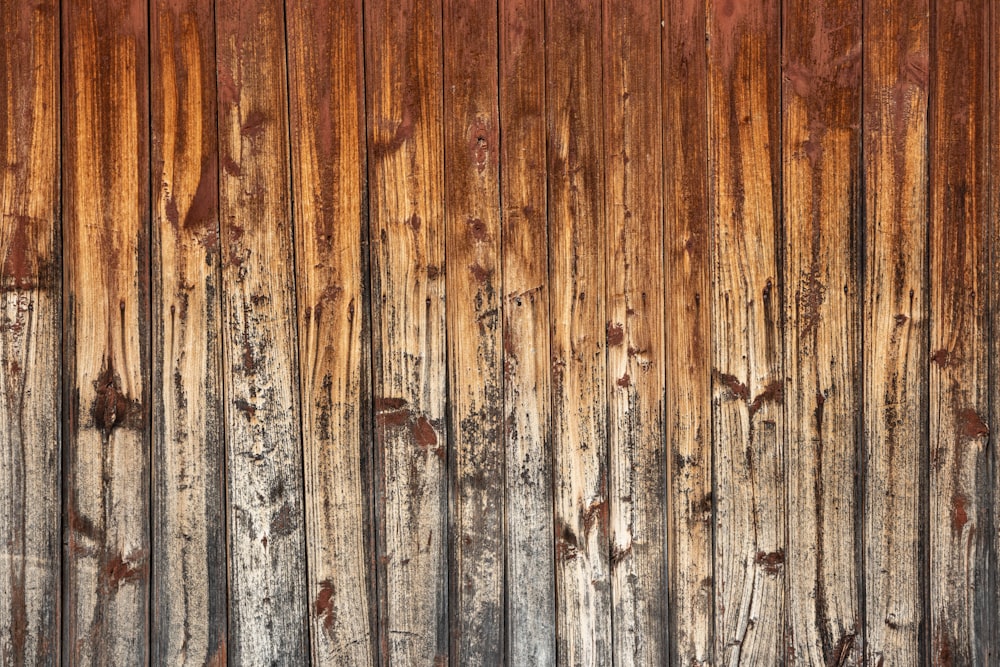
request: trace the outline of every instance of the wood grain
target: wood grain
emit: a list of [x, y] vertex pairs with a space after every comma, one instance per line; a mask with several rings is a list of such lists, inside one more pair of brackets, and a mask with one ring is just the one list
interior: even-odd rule
[[607, 355], [610, 555], [612, 606], [612, 647], [615, 665], [663, 665], [667, 655], [667, 624], [665, 558], [666, 461], [664, 454], [665, 341], [664, 332], [663, 192], [660, 99], [660, 6], [645, 0], [603, 3], [603, 95], [605, 186]]
[[64, 325], [66, 425], [65, 490], [66, 535], [64, 658], [74, 664], [142, 664], [147, 660], [150, 540], [149, 535], [150, 384], [148, 88], [146, 3], [133, 0], [102, 2], [71, 0], [63, 6], [63, 115]]
[[822, 3], [795, 1], [783, 5], [783, 132], [783, 206], [785, 218], [784, 299], [786, 330], [785, 368], [790, 382], [786, 388], [788, 541], [786, 571], [788, 590], [788, 660], [812, 664], [859, 665], [863, 661], [859, 588], [856, 484], [860, 383], [860, 305], [858, 256], [860, 223], [861, 6], [858, 0], [829, 0]]
[[4, 26], [5, 38], [0, 45], [0, 334], [0, 664], [56, 665], [60, 656], [60, 424], [61, 333], [59, 223], [59, 10], [56, 2], [34, 4], [0, 3], [0, 25]]
[[450, 466], [452, 476], [450, 581], [451, 585], [451, 660], [454, 664], [501, 665], [504, 654], [503, 610], [504, 578], [504, 481], [502, 355], [501, 330], [500, 219], [497, 3], [484, 0], [445, 0], [444, 5], [444, 123], [447, 316]]
[[543, 0], [501, 0], [499, 25], [501, 193], [502, 211], [503, 349], [504, 430], [506, 482], [506, 606], [507, 660], [509, 664], [553, 664], [556, 660], [555, 574], [554, 556], [550, 406], [549, 301], [546, 171], [545, 32]]
[[621, 334], [606, 318], [604, 187], [601, 19], [601, 7], [594, 2], [546, 2], [546, 106], [548, 141], [548, 225], [549, 251], [551, 383], [558, 640], [559, 662], [586, 665], [611, 665], [612, 657], [608, 490], [607, 375], [606, 345]]
[[211, 7], [204, 3], [158, 0], [150, 6], [153, 235], [153, 511], [152, 634], [151, 661], [160, 664], [206, 664], [226, 656], [227, 590], [224, 469], [225, 457], [221, 365], [221, 323], [218, 194], [218, 146], [216, 126], [215, 31]]
[[670, 665], [700, 666], [712, 664], [714, 647], [713, 478], [711, 384], [712, 351], [711, 292], [711, 224], [709, 215], [709, 168], [706, 27], [706, 3], [663, 1], [662, 81], [664, 212], [664, 237], [666, 332], [666, 423], [668, 479], [668, 593]]
[[225, 420], [227, 439], [230, 617], [229, 660], [236, 664], [306, 664], [309, 659], [309, 646], [303, 494], [303, 470], [299, 412], [295, 279], [290, 206], [289, 146], [284, 15], [281, 7], [273, 2], [221, 0], [216, 5], [219, 121], [220, 207], [223, 279]]
[[289, 67], [299, 346], [299, 380], [301, 384], [309, 574], [308, 591], [313, 664], [373, 665], [377, 656], [374, 572], [374, 535], [370, 501], [372, 488], [370, 331], [367, 270], [367, 216], [362, 26], [359, 0], [325, 0], [319, 2], [287, 1]]
[[992, 489], [996, 483], [985, 454], [989, 435], [988, 349], [989, 239], [986, 157], [989, 117], [987, 103], [987, 43], [997, 37], [988, 30], [988, 3], [957, 4], [949, 2], [932, 3], [929, 152], [931, 156], [929, 191], [930, 237], [930, 322], [929, 435], [930, 464], [929, 509], [931, 661], [937, 664], [990, 664], [998, 640], [992, 624], [993, 604], [989, 591], [990, 574], [996, 567], [989, 536]]
[[365, 3], [366, 81], [372, 257], [373, 358], [378, 538], [377, 553], [379, 587], [381, 657], [384, 663], [429, 664], [448, 661], [448, 517], [446, 399], [444, 168], [443, 155], [441, 5], [427, 0], [379, 0]]
[[720, 664], [778, 664], [784, 659], [785, 597], [785, 450], [783, 398], [784, 394], [781, 261], [780, 80], [780, 40], [779, 3], [770, 1], [758, 3], [710, 2], [708, 10], [709, 62], [709, 140], [712, 175], [711, 213], [713, 224], [713, 425], [715, 480], [715, 631], [716, 661]]
[[863, 167], [865, 178], [864, 310], [862, 335], [865, 347], [863, 370], [865, 493], [864, 499], [865, 655], [867, 664], [919, 664], [922, 660], [924, 559], [926, 554], [920, 507], [926, 507], [927, 323], [926, 259], [927, 247], [927, 127], [926, 123], [929, 23], [927, 2], [919, 0], [896, 3], [868, 0], [863, 4], [864, 27]]

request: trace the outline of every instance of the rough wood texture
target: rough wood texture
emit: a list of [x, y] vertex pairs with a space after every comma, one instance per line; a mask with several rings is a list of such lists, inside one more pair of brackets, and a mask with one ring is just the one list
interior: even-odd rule
[[549, 300], [546, 177], [546, 132], [544, 22], [544, 0], [500, 0], [500, 110], [503, 294], [503, 365], [506, 472], [506, 600], [507, 660], [510, 665], [555, 663], [556, 657], [555, 579], [552, 504], [552, 458], [549, 419], [550, 409]]
[[367, 216], [361, 3], [355, 0], [289, 1], [287, 7], [295, 232], [298, 300], [299, 368], [302, 402], [312, 655], [313, 664], [373, 665], [377, 655], [375, 627], [374, 545], [370, 498], [372, 490], [370, 331], [367, 279]]
[[158, 0], [151, 5], [151, 79], [153, 236], [153, 489], [154, 495], [152, 596], [151, 661], [160, 664], [208, 664], [226, 657], [227, 591], [223, 409], [222, 399], [220, 274], [214, 18], [209, 5], [188, 0], [177, 2]]
[[64, 575], [66, 597], [63, 657], [73, 664], [143, 664], [148, 658], [150, 393], [149, 206], [147, 27], [146, 3], [135, 0], [100, 2], [69, 0], [63, 6], [63, 119], [64, 323], [66, 426], [65, 526], [67, 530]]
[[500, 252], [501, 234], [500, 217], [497, 2], [484, 0], [445, 0], [444, 5], [444, 126], [447, 293], [449, 433], [453, 498], [450, 524], [451, 566], [451, 661], [455, 664], [485, 665], [502, 664], [504, 654], [503, 611], [504, 567], [504, 480], [502, 358], [500, 302]]
[[928, 12], [925, 0], [908, 0], [902, 3], [865, 0], [863, 125], [865, 190], [864, 307], [862, 338], [865, 346], [863, 370], [864, 488], [865, 657], [868, 665], [920, 664], [922, 660], [924, 547], [921, 507], [926, 505], [927, 303], [925, 282], [927, 241], [926, 120], [928, 59]]
[[604, 206], [607, 252], [607, 353], [610, 555], [612, 606], [612, 647], [615, 665], [663, 665], [667, 656], [667, 627], [665, 551], [666, 472], [663, 442], [665, 438], [664, 419], [665, 375], [662, 159], [660, 100], [660, 6], [645, 0], [622, 1], [606, 0], [603, 5], [604, 154], [606, 173]]
[[376, 481], [377, 556], [380, 610], [379, 627], [382, 659], [391, 663], [428, 665], [448, 661], [448, 504], [447, 471], [448, 437], [445, 420], [446, 374], [444, 281], [444, 171], [443, 154], [441, 5], [427, 0], [375, 0], [365, 3], [366, 82], [370, 192]]
[[670, 664], [697, 667], [712, 664], [714, 619], [711, 382], [711, 231], [709, 215], [708, 112], [707, 94], [706, 3], [663, 1], [663, 116], [665, 232], [666, 381], [667, 393], [666, 422], [669, 474], [668, 499], [668, 593]]
[[56, 665], [60, 655], [60, 422], [61, 334], [59, 224], [59, 15], [57, 2], [36, 4], [5, 2], [0, 5], [0, 23], [6, 33], [0, 47], [0, 664]]
[[991, 619], [995, 609], [988, 585], [996, 565], [992, 544], [991, 493], [996, 482], [985, 455], [989, 433], [988, 350], [988, 195], [986, 159], [989, 116], [987, 109], [987, 46], [996, 35], [989, 32], [988, 3], [961, 4], [937, 1], [932, 4], [930, 82], [931, 88], [929, 153], [932, 157], [929, 183], [931, 307], [929, 401], [930, 501], [929, 512], [931, 661], [936, 664], [985, 665], [995, 660], [997, 638]]
[[221, 0], [216, 4], [219, 117], [220, 201], [224, 335], [225, 416], [227, 439], [230, 615], [229, 658], [233, 664], [306, 664], [309, 659], [309, 644], [304, 527], [302, 446], [300, 433], [296, 343], [296, 301], [290, 205], [289, 147], [284, 17], [281, 6], [269, 1]]
[[569, 665], [610, 665], [612, 660], [610, 568], [608, 510], [606, 348], [623, 333], [612, 323], [606, 323], [603, 127], [601, 48], [601, 6], [594, 2], [549, 0], [546, 5], [546, 68], [548, 147], [549, 274], [551, 307], [551, 380], [557, 592], [558, 656]]
[[861, 8], [859, 0], [789, 1], [783, 5], [783, 208], [785, 217], [784, 300], [786, 331], [785, 365], [788, 381], [786, 388], [788, 541], [786, 559], [788, 606], [788, 661], [817, 665], [859, 665], [863, 661], [858, 561], [860, 538], [856, 529], [856, 485], [860, 376], [860, 299], [857, 251], [861, 226], [860, 216]]
[[712, 179], [711, 213], [713, 224], [713, 427], [715, 474], [716, 661], [720, 664], [778, 664], [784, 659], [785, 595], [785, 520], [782, 298], [780, 244], [781, 197], [780, 182], [780, 18], [778, 1], [742, 4], [714, 0], [709, 5], [709, 138]]

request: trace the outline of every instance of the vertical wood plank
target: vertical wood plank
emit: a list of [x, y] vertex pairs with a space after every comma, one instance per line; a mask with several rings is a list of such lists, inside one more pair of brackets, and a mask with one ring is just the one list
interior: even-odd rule
[[[985, 53], [987, 58], [986, 83], [988, 116], [985, 154], [988, 195], [986, 224], [989, 230], [989, 267], [995, 267], [1000, 259], [1000, 121], [994, 112], [1000, 108], [1000, 48], [994, 39], [987, 39]], [[994, 481], [1000, 479], [1000, 456], [997, 451], [998, 442], [996, 425], [1000, 423], [1000, 350], [997, 346], [1000, 332], [1000, 271], [987, 271], [989, 290], [988, 366], [989, 400], [990, 413], [988, 424], [994, 424], [986, 448], [986, 466]], [[986, 646], [989, 658], [1000, 657], [1000, 585], [1000, 534], [996, 531], [1000, 523], [1000, 495], [995, 482], [985, 500], [989, 507], [988, 521], [984, 522], [983, 532], [993, 537], [985, 546], [985, 556], [994, 566], [989, 569], [977, 602], [981, 601], [993, 611], [986, 621], [986, 632], [995, 639]], [[1000, 6], [992, 2], [988, 7], [983, 25], [987, 35], [1000, 34]]]
[[373, 523], [370, 508], [372, 460], [370, 417], [370, 331], [367, 283], [367, 217], [361, 1], [356, 0], [288, 1], [287, 6], [294, 208], [298, 302], [299, 372], [302, 400], [312, 657], [314, 664], [374, 665], [376, 657]]
[[711, 212], [713, 223], [713, 430], [715, 473], [716, 660], [725, 664], [779, 664], [784, 658], [783, 632], [785, 623], [785, 541], [782, 296], [779, 248], [781, 207], [780, 174], [780, 18], [778, 2], [736, 3], [712, 0], [708, 9], [710, 154], [712, 174]]
[[666, 560], [665, 509], [666, 493], [664, 410], [665, 374], [662, 156], [660, 102], [660, 63], [661, 19], [659, 3], [642, 0], [623, 2], [607, 0], [603, 3], [603, 80], [604, 155], [606, 176], [604, 208], [607, 250], [607, 377], [612, 617], [614, 662], [621, 665], [662, 665], [667, 658]]
[[448, 391], [453, 499], [451, 522], [451, 660], [456, 664], [502, 664], [504, 654], [503, 611], [504, 577], [504, 457], [502, 431], [502, 361], [500, 303], [500, 223], [497, 2], [493, 0], [444, 0], [444, 119], [447, 325], [448, 333]]
[[153, 236], [153, 475], [154, 509], [153, 521], [152, 640], [151, 661], [160, 664], [205, 664], [225, 659], [227, 617], [225, 491], [225, 454], [222, 405], [220, 276], [214, 16], [210, 5], [202, 2], [156, 0], [151, 6], [151, 80]]
[[714, 604], [711, 386], [712, 342], [711, 297], [711, 237], [709, 198], [706, 6], [704, 2], [663, 0], [663, 162], [665, 215], [666, 333], [667, 432], [669, 476], [668, 558], [671, 665], [705, 665], [713, 663]]
[[925, 545], [920, 510], [926, 503], [927, 299], [925, 282], [927, 242], [926, 126], [929, 20], [926, 0], [909, 0], [902, 2], [864, 1], [864, 100], [865, 247], [864, 354], [863, 375], [864, 388], [865, 496], [864, 504], [865, 636], [867, 664], [918, 664], [922, 661], [923, 595]]
[[220, 0], [216, 3], [220, 160], [220, 207], [223, 271], [225, 418], [227, 436], [230, 614], [229, 655], [232, 663], [303, 664], [309, 661], [302, 459], [296, 357], [296, 301], [291, 222], [284, 16], [281, 5], [267, 1]]
[[858, 558], [859, 537], [856, 533], [857, 414], [860, 392], [860, 302], [857, 255], [860, 218], [861, 7], [859, 0], [827, 0], [821, 3], [791, 0], [783, 5], [783, 196], [786, 225], [784, 254], [786, 343], [785, 366], [790, 386], [786, 388], [788, 547], [787, 554], [789, 659], [814, 664], [859, 665], [862, 659]]
[[444, 178], [442, 120], [442, 19], [440, 2], [425, 0], [374, 0], [365, 3], [365, 30], [372, 268], [374, 390], [378, 541], [377, 553], [380, 605], [380, 637], [382, 661], [405, 664], [431, 664], [448, 659], [448, 578], [447, 531], [448, 523], [444, 271]]
[[549, 1], [546, 5], [546, 71], [548, 151], [549, 267], [551, 310], [551, 383], [557, 590], [558, 648], [560, 663], [608, 666], [612, 661], [608, 507], [606, 350], [608, 339], [615, 340], [621, 332], [606, 324], [603, 132], [601, 10], [599, 3]]
[[506, 596], [507, 660], [510, 665], [555, 663], [556, 625], [550, 415], [549, 297], [546, 174], [545, 32], [544, 0], [500, 0], [500, 89], [502, 238], [504, 407], [506, 464]]
[[4, 26], [4, 38], [0, 48], [0, 220], [0, 664], [56, 665], [60, 656], [60, 429], [61, 329], [59, 227], [59, 13], [57, 1], [35, 4], [7, 2], [0, 4], [0, 25]]
[[63, 5], [63, 82], [64, 292], [65, 397], [67, 408], [65, 473], [67, 537], [64, 659], [74, 664], [143, 664], [148, 658], [149, 540], [149, 473], [150, 325], [149, 279], [148, 47], [146, 3], [135, 0], [104, 2], [72, 0]]
[[990, 497], [995, 480], [988, 465], [986, 450], [989, 432], [988, 355], [988, 198], [986, 162], [988, 118], [998, 110], [987, 108], [987, 44], [998, 36], [988, 31], [988, 3], [935, 2], [931, 5], [930, 126], [930, 308], [929, 440], [930, 462], [929, 515], [931, 661], [936, 664], [989, 664], [990, 645], [998, 641], [990, 625], [993, 603], [986, 591], [993, 562], [989, 555]]

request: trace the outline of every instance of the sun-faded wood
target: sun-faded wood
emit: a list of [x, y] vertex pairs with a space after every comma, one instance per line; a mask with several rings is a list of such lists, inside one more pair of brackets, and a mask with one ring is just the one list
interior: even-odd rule
[[920, 511], [926, 503], [927, 300], [925, 283], [927, 240], [926, 124], [929, 20], [926, 0], [907, 0], [903, 3], [864, 0], [863, 123], [863, 170], [865, 177], [865, 212], [863, 338], [864, 489], [865, 657], [869, 665], [921, 664], [922, 656], [924, 557], [926, 553]]
[[448, 661], [448, 518], [444, 272], [444, 195], [441, 4], [425, 0], [373, 0], [365, 3], [366, 78], [373, 327], [373, 395], [375, 415], [377, 559], [380, 609], [379, 634], [382, 661], [404, 664], [431, 664]]
[[715, 645], [718, 664], [778, 664], [784, 659], [785, 591], [785, 545], [782, 288], [779, 281], [781, 200], [780, 181], [780, 32], [778, 1], [742, 4], [713, 0], [708, 7], [709, 65], [709, 136], [712, 188], [710, 209], [713, 223], [713, 428], [715, 479]]
[[38, 4], [6, 2], [0, 4], [0, 25], [4, 26], [4, 38], [0, 46], [0, 664], [56, 665], [60, 657], [60, 431], [61, 332], [59, 226], [59, 13], [57, 1]]
[[500, 219], [497, 2], [488, 0], [444, 0], [444, 143], [445, 165], [446, 271], [450, 464], [453, 491], [451, 523], [450, 602], [451, 661], [455, 664], [483, 665], [502, 664], [504, 653], [504, 479], [502, 357], [500, 302], [502, 279], [500, 274], [501, 224]]
[[666, 480], [664, 404], [665, 376], [663, 224], [662, 121], [660, 112], [661, 20], [659, 4], [641, 0], [622, 2], [607, 0], [603, 3], [603, 98], [605, 182], [607, 365], [608, 412], [610, 560], [612, 604], [612, 643], [615, 665], [663, 665], [667, 657], [666, 559]]
[[227, 442], [229, 553], [229, 658], [233, 664], [306, 664], [310, 660], [303, 495], [303, 473], [297, 374], [296, 301], [291, 222], [285, 40], [283, 7], [267, 0], [219, 0], [216, 4], [221, 229], [225, 411]]
[[556, 658], [555, 578], [552, 503], [552, 459], [549, 423], [549, 289], [547, 272], [545, 87], [544, 0], [501, 0], [499, 10], [500, 124], [502, 228], [504, 437], [506, 456], [506, 602], [507, 662], [512, 665], [552, 665]]
[[548, 183], [551, 382], [558, 649], [560, 663], [588, 665], [611, 665], [612, 659], [607, 442], [607, 340], [618, 337], [618, 330], [606, 322], [603, 128], [601, 6], [594, 2], [549, 0], [546, 4], [546, 92]]
[[214, 19], [210, 5], [192, 0], [157, 0], [150, 6], [153, 235], [153, 507], [152, 636], [151, 661], [158, 664], [206, 664], [225, 659], [227, 616], [224, 444], [221, 365], [221, 325], [219, 232]]
[[860, 389], [860, 302], [857, 254], [860, 230], [861, 0], [790, 0], [783, 5], [783, 121], [784, 282], [787, 453], [787, 505], [788, 659], [818, 665], [860, 665], [863, 653], [858, 561], [860, 537], [856, 529], [857, 432]]
[[66, 536], [64, 645], [63, 658], [73, 664], [142, 664], [147, 660], [150, 540], [149, 535], [150, 384], [148, 87], [146, 3], [135, 0], [104, 2], [69, 0], [63, 6], [63, 161], [65, 399], [67, 404], [65, 490]]
[[299, 381], [301, 385], [309, 575], [308, 593], [313, 664], [373, 665], [377, 656], [373, 528], [371, 510], [372, 477], [369, 308], [367, 286], [367, 216], [361, 3], [357, 0], [290, 1], [286, 3], [288, 38], [299, 345]]
[[997, 638], [991, 627], [992, 602], [988, 584], [996, 563], [991, 557], [992, 490], [996, 483], [986, 453], [989, 432], [988, 353], [989, 239], [986, 152], [991, 111], [987, 105], [987, 47], [997, 36], [989, 31], [988, 3], [959, 4], [937, 1], [932, 4], [929, 153], [932, 157], [929, 186], [930, 254], [930, 322], [929, 425], [930, 477], [929, 485], [930, 611], [931, 662], [935, 664], [986, 665], [995, 660]]
[[668, 594], [670, 665], [699, 666], [712, 664], [714, 623], [711, 380], [711, 234], [709, 208], [706, 6], [705, 2], [664, 0], [662, 4], [664, 26], [662, 80], [664, 211], [664, 239], [666, 331], [666, 413], [668, 478]]

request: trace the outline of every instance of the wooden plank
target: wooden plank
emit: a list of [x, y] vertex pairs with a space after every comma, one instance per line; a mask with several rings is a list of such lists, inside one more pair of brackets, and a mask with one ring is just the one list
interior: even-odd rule
[[669, 467], [668, 522], [668, 607], [670, 623], [670, 665], [705, 665], [712, 664], [714, 620], [711, 371], [711, 233], [709, 207], [707, 68], [705, 3], [663, 1], [664, 28], [662, 69], [665, 227], [666, 324], [667, 458]]
[[64, 659], [73, 664], [144, 664], [148, 651], [150, 394], [148, 83], [148, 45], [146, 3], [135, 0], [100, 2], [69, 0], [63, 6], [63, 161], [65, 398], [67, 405], [65, 474], [67, 541], [65, 580]]
[[227, 445], [230, 594], [229, 660], [236, 664], [305, 664], [309, 660], [304, 527], [303, 480], [296, 351], [296, 302], [291, 221], [284, 15], [280, 5], [266, 1], [219, 0], [216, 5], [220, 159], [220, 207], [223, 279], [225, 417]]
[[502, 664], [504, 653], [503, 611], [504, 580], [504, 456], [502, 430], [503, 395], [500, 302], [500, 219], [497, 2], [485, 0], [444, 0], [444, 126], [446, 245], [446, 299], [448, 355], [448, 391], [451, 455], [449, 460], [453, 493], [451, 522], [450, 605], [451, 661], [455, 664]]
[[372, 484], [369, 293], [367, 287], [367, 218], [362, 29], [360, 0], [289, 1], [287, 5], [294, 207], [298, 302], [299, 366], [302, 400], [312, 653], [313, 664], [373, 665], [377, 656], [373, 525], [370, 507]]
[[708, 9], [710, 154], [712, 174], [711, 214], [713, 222], [713, 430], [715, 474], [716, 661], [729, 664], [778, 664], [784, 659], [785, 589], [785, 545], [783, 377], [782, 286], [779, 281], [781, 200], [780, 187], [780, 19], [778, 2], [737, 3], [712, 1]]
[[795, 0], [783, 5], [783, 132], [783, 196], [785, 220], [784, 299], [786, 330], [785, 366], [790, 385], [786, 388], [788, 534], [786, 575], [788, 588], [788, 659], [813, 664], [860, 665], [862, 660], [861, 616], [858, 561], [860, 538], [856, 530], [857, 431], [860, 388], [860, 308], [858, 251], [860, 224], [861, 7], [859, 0], [826, 0], [820, 3]]
[[987, 104], [987, 44], [997, 37], [988, 30], [988, 3], [934, 2], [931, 7], [930, 79], [931, 83], [929, 149], [931, 157], [929, 192], [930, 226], [930, 323], [929, 434], [930, 467], [929, 508], [931, 662], [938, 664], [988, 664], [995, 655], [997, 637], [991, 622], [993, 603], [988, 585], [995, 561], [985, 556], [992, 550], [989, 537], [992, 487], [996, 484], [985, 453], [989, 434], [988, 354], [989, 238], [986, 157], [990, 111]]
[[549, 268], [551, 311], [551, 384], [557, 591], [558, 657], [565, 664], [610, 665], [612, 660], [607, 445], [607, 342], [616, 340], [620, 330], [606, 322], [603, 134], [601, 8], [596, 2], [549, 0], [546, 4], [546, 105], [548, 140]]
[[864, 499], [865, 643], [867, 664], [918, 664], [922, 663], [924, 547], [920, 508], [926, 505], [927, 296], [925, 283], [927, 240], [926, 124], [929, 20], [926, 0], [908, 0], [902, 3], [866, 0], [862, 9], [865, 18], [863, 76], [865, 207], [865, 283], [863, 341], [865, 495]]
[[379, 589], [381, 658], [391, 663], [424, 664], [448, 661], [448, 524], [445, 336], [442, 93], [441, 4], [423, 0], [374, 0], [365, 4], [366, 84], [368, 131], [372, 273], [374, 402], [375, 409], [377, 560]]
[[160, 664], [220, 664], [226, 657], [227, 589], [223, 410], [222, 395], [220, 274], [214, 17], [210, 5], [190, 0], [180, 3], [158, 0], [150, 7], [153, 218], [153, 487], [154, 493], [152, 599], [152, 662]]
[[607, 377], [612, 618], [612, 643], [615, 665], [664, 665], [667, 656], [666, 557], [665, 513], [666, 493], [665, 427], [664, 423], [665, 371], [662, 155], [660, 101], [660, 5], [643, 0], [620, 2], [607, 0], [603, 3], [604, 155], [606, 174], [604, 205], [607, 249], [606, 318], [608, 322]]
[[549, 423], [550, 406], [549, 301], [546, 179], [545, 30], [543, 0], [500, 0], [500, 88], [502, 240], [504, 405], [506, 465], [506, 596], [507, 662], [512, 665], [548, 665], [556, 662], [556, 628], [551, 439]]
[[59, 223], [59, 10], [56, 1], [36, 4], [5, 2], [0, 5], [0, 25], [4, 25], [4, 39], [0, 47], [0, 217], [0, 664], [56, 665], [60, 655], [60, 436], [58, 416], [60, 412], [61, 341]]

